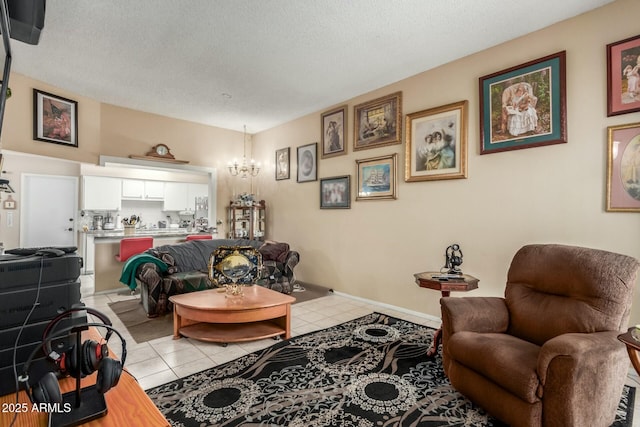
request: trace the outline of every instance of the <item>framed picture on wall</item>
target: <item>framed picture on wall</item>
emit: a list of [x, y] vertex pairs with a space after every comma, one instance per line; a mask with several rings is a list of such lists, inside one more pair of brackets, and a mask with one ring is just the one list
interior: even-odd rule
[[364, 200], [397, 199], [396, 195], [397, 181], [396, 177], [397, 161], [397, 154], [395, 154], [366, 159], [356, 160], [357, 168], [357, 191], [356, 200]]
[[323, 159], [347, 154], [347, 146], [345, 138], [346, 134], [347, 112], [347, 106], [345, 105], [336, 109], [326, 112], [321, 115], [321, 120], [322, 136], [321, 140], [322, 154], [321, 156]]
[[463, 178], [467, 176], [467, 100], [409, 114], [406, 116], [405, 173], [405, 182]]
[[286, 147], [278, 150], [276, 150], [275, 159], [275, 180], [284, 180], [290, 178], [290, 147]]
[[320, 209], [350, 209], [350, 175], [339, 176], [320, 179]]
[[566, 143], [566, 73], [565, 69], [566, 51], [553, 54], [479, 78], [480, 100], [480, 129], [481, 139], [480, 154], [486, 154], [555, 144]]
[[628, 124], [608, 127], [607, 178], [606, 211], [615, 212], [640, 212], [640, 123]]
[[398, 92], [364, 103], [354, 106], [354, 150], [360, 150], [374, 148], [401, 143], [402, 127], [402, 92]]
[[640, 35], [610, 44], [606, 46], [607, 58], [607, 94], [608, 104], [607, 115], [610, 116], [633, 112], [640, 111]]
[[312, 143], [297, 148], [297, 182], [306, 182], [317, 181], [317, 149], [318, 143]]
[[36, 140], [71, 146], [78, 147], [78, 113], [77, 102], [35, 89], [33, 90], [34, 106], [34, 117], [33, 138]]

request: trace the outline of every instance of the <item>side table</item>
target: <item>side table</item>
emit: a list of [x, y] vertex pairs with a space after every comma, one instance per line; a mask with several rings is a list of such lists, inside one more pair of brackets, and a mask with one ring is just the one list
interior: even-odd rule
[[637, 339], [640, 338], [640, 330], [634, 326], [629, 328], [627, 332], [618, 336], [618, 339], [626, 345], [628, 354], [632, 364], [637, 373], [640, 375], [640, 356], [638, 352], [640, 351], [640, 341]]
[[[415, 280], [420, 287], [440, 291], [443, 297], [448, 297], [452, 291], [459, 291], [466, 292], [478, 288], [478, 279], [470, 275], [464, 274], [458, 276], [448, 275], [438, 272], [424, 272], [414, 274]], [[437, 353], [439, 345], [442, 339], [442, 330], [440, 327], [434, 334], [433, 342], [426, 353], [427, 357], [432, 357]]]

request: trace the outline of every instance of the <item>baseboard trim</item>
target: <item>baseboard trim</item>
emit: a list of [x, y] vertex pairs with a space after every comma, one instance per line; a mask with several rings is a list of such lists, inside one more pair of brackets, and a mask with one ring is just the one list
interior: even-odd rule
[[355, 296], [341, 292], [333, 290], [333, 293], [340, 296], [363, 302], [368, 304], [375, 305], [407, 314], [423, 318], [437, 322], [441, 322], [441, 318], [424, 313], [411, 310], [405, 308], [392, 305], [360, 297]]

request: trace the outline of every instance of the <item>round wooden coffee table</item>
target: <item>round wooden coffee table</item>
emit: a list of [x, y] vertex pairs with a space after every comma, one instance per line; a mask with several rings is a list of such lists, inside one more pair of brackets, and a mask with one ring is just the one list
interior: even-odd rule
[[222, 288], [194, 292], [172, 296], [168, 299], [173, 303], [174, 329], [174, 340], [184, 336], [204, 341], [225, 343], [255, 340], [270, 337], [282, 336], [287, 340], [291, 335], [290, 326], [291, 304], [295, 302], [295, 298], [257, 285], [245, 286], [242, 296], [228, 296]]

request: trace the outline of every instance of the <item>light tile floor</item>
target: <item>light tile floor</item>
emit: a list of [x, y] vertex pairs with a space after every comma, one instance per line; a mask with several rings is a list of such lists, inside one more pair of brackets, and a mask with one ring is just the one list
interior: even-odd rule
[[[142, 388], [148, 389], [156, 386], [226, 362], [274, 344], [272, 339], [230, 344], [225, 347], [219, 344], [203, 342], [186, 338], [174, 341], [171, 335], [140, 344], [135, 342], [117, 316], [109, 308], [108, 303], [128, 299], [138, 299], [139, 295], [133, 296], [126, 292], [117, 292], [93, 295], [93, 276], [81, 276], [81, 284], [82, 299], [85, 304], [104, 313], [112, 320], [114, 328], [123, 335], [126, 341], [127, 355], [125, 367], [138, 381]], [[432, 317], [366, 301], [352, 298], [342, 295], [332, 295], [292, 305], [292, 336], [299, 335], [322, 329], [357, 318], [375, 311], [420, 324], [436, 328], [440, 326], [440, 322]], [[640, 427], [640, 379], [631, 365], [626, 383], [636, 387], [636, 396], [633, 427]], [[115, 335], [109, 343], [114, 352], [120, 355], [120, 346]]]

